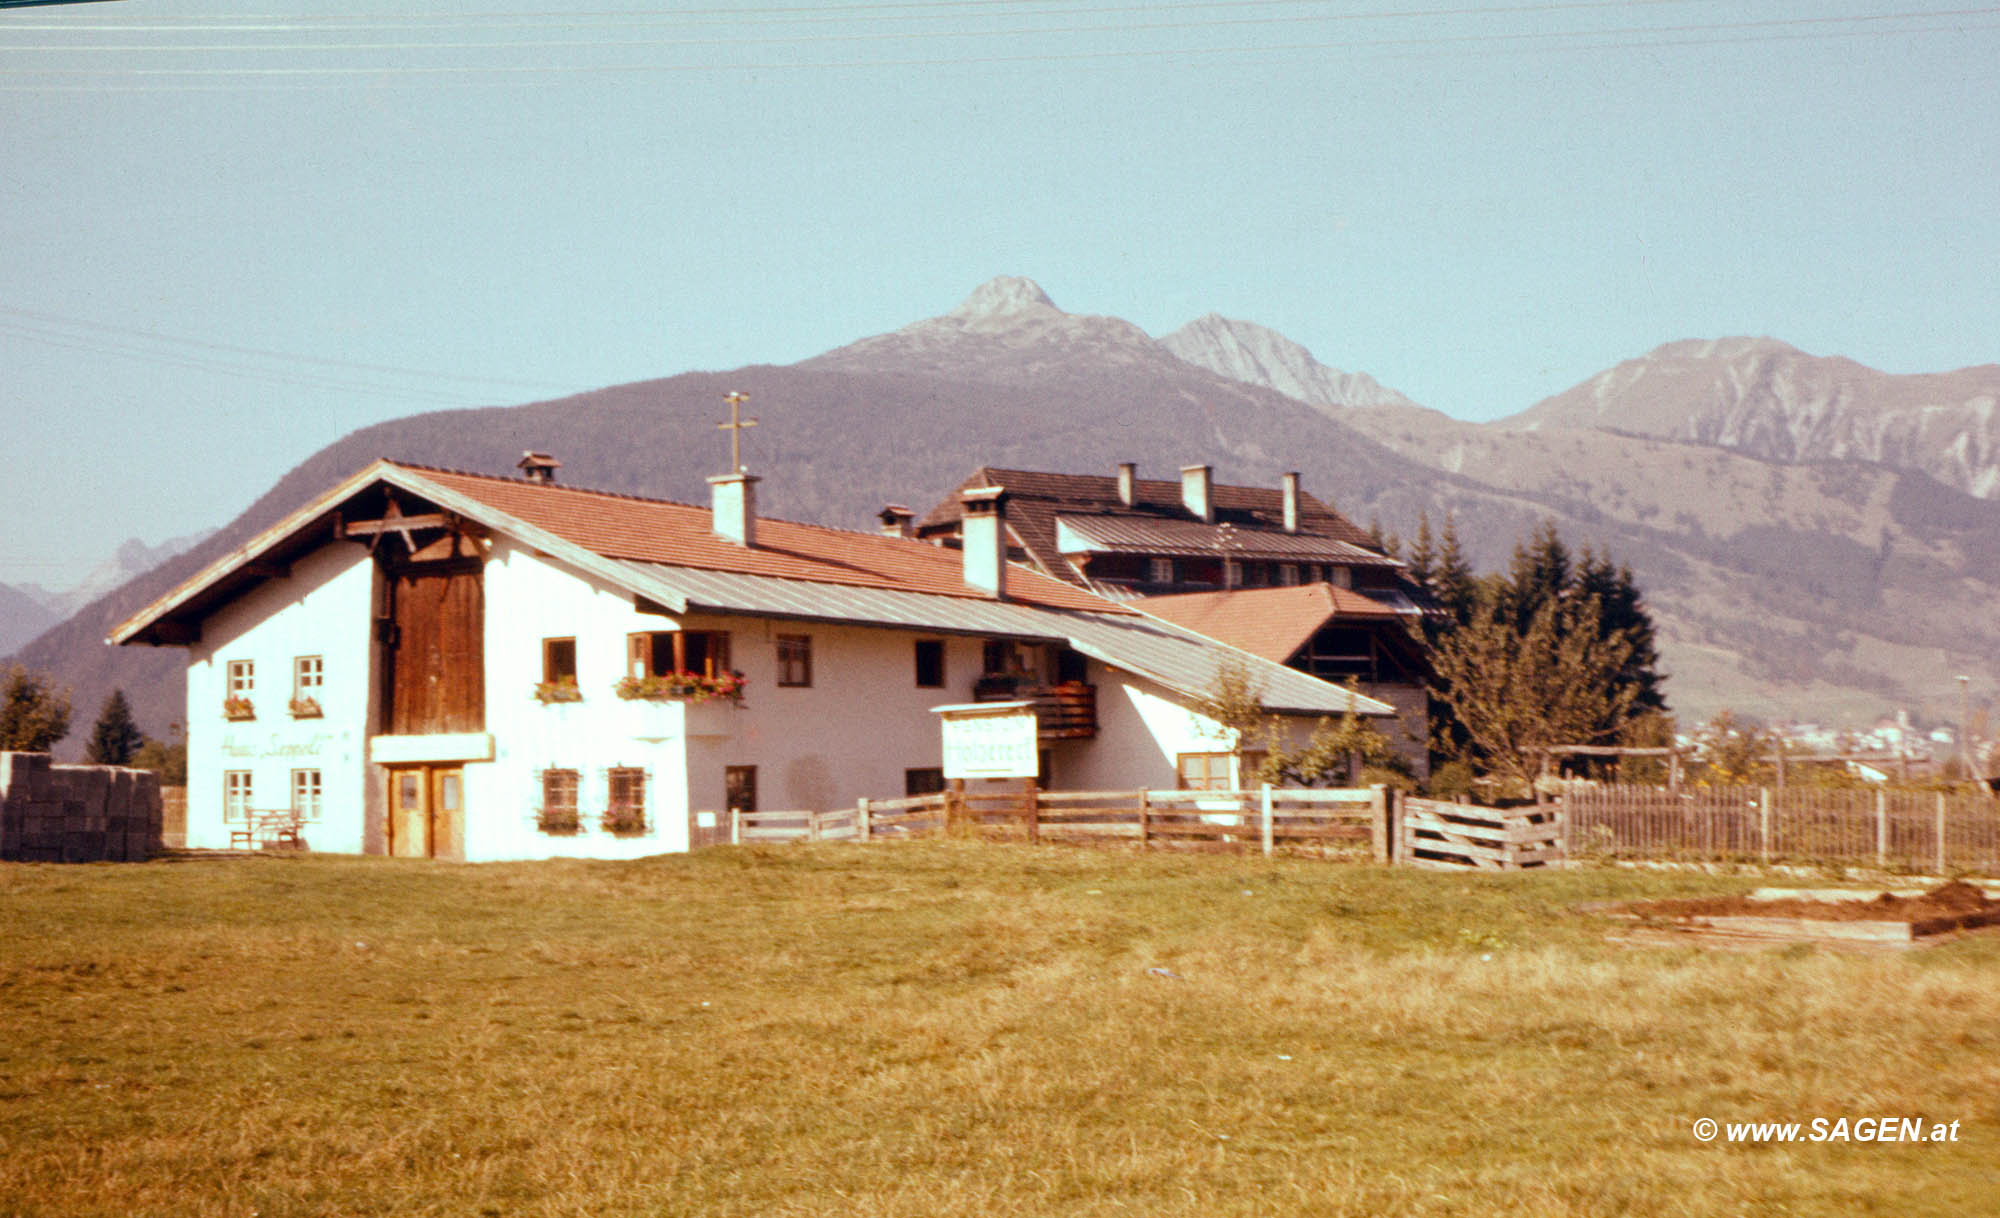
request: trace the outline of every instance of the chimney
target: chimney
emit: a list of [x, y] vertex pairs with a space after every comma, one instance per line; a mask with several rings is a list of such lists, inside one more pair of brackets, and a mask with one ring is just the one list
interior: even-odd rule
[[881, 534], [889, 537], [908, 538], [914, 537], [914, 512], [905, 505], [891, 503], [886, 505], [878, 514], [881, 524]]
[[1282, 478], [1283, 528], [1286, 533], [1298, 533], [1300, 524], [1300, 474], [1296, 472], [1286, 472]]
[[1212, 497], [1212, 467], [1204, 464], [1182, 467], [1182, 493], [1184, 505], [1189, 512], [1206, 523], [1214, 523], [1215, 515]]
[[999, 599], [1006, 599], [1007, 538], [1004, 502], [1008, 493], [1002, 487], [991, 486], [962, 491], [961, 541], [964, 582]]
[[755, 486], [761, 479], [746, 472], [740, 471], [730, 475], [711, 476], [707, 479], [711, 487], [713, 532], [720, 537], [746, 547], [755, 547], [756, 514]]
[[1119, 500], [1125, 507], [1133, 507], [1136, 503], [1136, 464], [1132, 462], [1120, 462], [1117, 468], [1117, 487]]
[[525, 451], [517, 466], [527, 480], [547, 485], [555, 483], [555, 471], [562, 463], [548, 454], [531, 451]]

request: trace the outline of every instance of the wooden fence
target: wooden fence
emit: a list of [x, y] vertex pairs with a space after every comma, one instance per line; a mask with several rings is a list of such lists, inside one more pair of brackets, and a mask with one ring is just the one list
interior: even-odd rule
[[1232, 791], [1134, 791], [969, 793], [953, 791], [913, 798], [860, 802], [856, 807], [831, 811], [736, 812], [729, 817], [731, 842], [822, 840], [876, 841], [957, 832], [1001, 840], [1125, 846], [1152, 849], [1284, 852], [1361, 858], [1423, 866], [1507, 868], [1540, 865], [1560, 857], [1560, 829], [1554, 809], [1527, 808], [1508, 811], [1401, 798], [1383, 787], [1315, 790], [1268, 788]]
[[1936, 873], [2000, 871], [2000, 798], [1900, 790], [1828, 790], [1745, 787], [1686, 788], [1676, 793], [1660, 787], [1573, 783], [1559, 797], [1569, 857], [1748, 862], [1817, 865], [1862, 865]]

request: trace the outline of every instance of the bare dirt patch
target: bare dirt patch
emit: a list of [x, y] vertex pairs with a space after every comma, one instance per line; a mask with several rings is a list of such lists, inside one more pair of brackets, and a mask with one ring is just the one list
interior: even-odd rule
[[1682, 933], [1772, 941], [1836, 940], [1906, 945], [1949, 933], [2000, 925], [2000, 902], [1975, 886], [1958, 881], [1949, 881], [1917, 895], [1882, 893], [1872, 898], [1828, 899], [1794, 896], [1763, 898], [1752, 895], [1631, 902], [1604, 907], [1601, 912], [1637, 920], [1644, 926]]

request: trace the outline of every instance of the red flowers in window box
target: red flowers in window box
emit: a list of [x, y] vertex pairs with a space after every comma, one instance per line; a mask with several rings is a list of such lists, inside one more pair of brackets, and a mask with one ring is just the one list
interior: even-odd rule
[[626, 677], [615, 684], [614, 691], [622, 699], [662, 700], [672, 698], [683, 698], [693, 702], [702, 702], [714, 699], [740, 701], [746, 682], [741, 673], [733, 672], [713, 677], [682, 671], [660, 676]]

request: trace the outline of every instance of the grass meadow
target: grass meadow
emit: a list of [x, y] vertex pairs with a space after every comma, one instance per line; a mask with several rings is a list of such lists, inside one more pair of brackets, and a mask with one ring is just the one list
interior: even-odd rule
[[[1476, 876], [1308, 862], [946, 842], [730, 848], [636, 862], [451, 865], [375, 859], [242, 857], [128, 865], [0, 867], [0, 1213], [11, 1215], [875, 1215], [1956, 1215], [1991, 1214], [2000, 1195], [2000, 946], [1989, 936], [1907, 953], [1616, 946], [1578, 902], [1746, 890], [1754, 880], [1596, 870]], [[1883, 1115], [1961, 1122], [1958, 1143], [1747, 1145], [1696, 1141], [1692, 1122]]]

